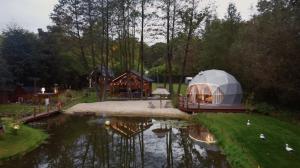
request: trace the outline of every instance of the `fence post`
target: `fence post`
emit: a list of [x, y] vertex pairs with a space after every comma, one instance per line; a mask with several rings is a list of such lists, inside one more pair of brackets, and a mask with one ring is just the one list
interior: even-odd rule
[[187, 105], [187, 109], [189, 109], [188, 105], [188, 101], [186, 96], [185, 99]]

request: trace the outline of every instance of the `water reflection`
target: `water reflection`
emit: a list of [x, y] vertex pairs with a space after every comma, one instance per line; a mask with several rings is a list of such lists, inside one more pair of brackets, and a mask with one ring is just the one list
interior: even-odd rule
[[229, 167], [224, 156], [217, 150], [210, 150], [211, 144], [204, 145], [194, 140], [204, 135], [201, 131], [205, 129], [194, 126], [189, 126], [186, 121], [168, 120], [158, 120], [142, 118], [109, 118], [110, 122], [110, 126], [105, 126], [104, 122], [108, 118], [95, 118], [69, 117], [61, 114], [58, 118], [46, 121], [48, 124], [36, 124], [40, 127], [47, 129], [51, 136], [47, 143], [35, 150], [27, 154], [21, 158], [12, 160], [7, 162], [3, 166], [7, 168], [16, 167], [20, 168], [43, 167], [61, 167], [65, 168], [74, 167], [142, 167], [165, 167], [169, 168], [174, 167], [214, 167], [225, 168]]
[[194, 140], [200, 142], [207, 143], [209, 144], [216, 143], [215, 137], [209, 132], [207, 128], [197, 125], [190, 125], [188, 131], [189, 129], [189, 137]]

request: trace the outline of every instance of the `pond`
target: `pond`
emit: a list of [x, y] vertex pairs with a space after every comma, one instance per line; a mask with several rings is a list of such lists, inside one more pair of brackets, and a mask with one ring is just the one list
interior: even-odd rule
[[[194, 167], [201, 168], [207, 167], [228, 168], [229, 166], [225, 156], [220, 152], [218, 147], [213, 143], [215, 140], [214, 136], [208, 132], [208, 130], [201, 126], [192, 124], [186, 121], [178, 120], [139, 118], [128, 118], [124, 117], [118, 118], [88, 117], [84, 117], [64, 115], [59, 115], [57, 117], [33, 124], [34, 127], [43, 128], [49, 133], [50, 137], [47, 142], [31, 152], [28, 153], [22, 157], [6, 161], [2, 167], [9, 168], [29, 168], [60, 167], [64, 168], [81, 167], [138, 167], [152, 168], [171, 167]], [[105, 125], [106, 121], [110, 121], [109, 126]]]

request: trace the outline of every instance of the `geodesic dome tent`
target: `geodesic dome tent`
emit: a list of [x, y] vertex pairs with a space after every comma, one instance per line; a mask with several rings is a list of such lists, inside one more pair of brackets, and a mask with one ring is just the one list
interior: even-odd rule
[[197, 103], [221, 105], [228, 104], [228, 105], [233, 104], [240, 104], [242, 97], [242, 89], [240, 83], [231, 75], [226, 72], [221, 70], [217, 70], [213, 69], [214, 70], [208, 70], [199, 72], [190, 82], [187, 90], [188, 100], [191, 103]]

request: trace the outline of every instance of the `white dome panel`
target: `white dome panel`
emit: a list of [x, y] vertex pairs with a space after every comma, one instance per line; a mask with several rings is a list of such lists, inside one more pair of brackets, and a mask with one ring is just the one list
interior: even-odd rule
[[[210, 70], [202, 71], [195, 76], [191, 81], [189, 84], [189, 88], [193, 86], [194, 87], [198, 85], [202, 85], [200, 86], [207, 85], [210, 89], [213, 100], [216, 96], [219, 99], [217, 100], [208, 101], [210, 102], [220, 104], [239, 104], [241, 103], [242, 95], [242, 89], [240, 83], [233, 76], [226, 72], [221, 70], [217, 70], [213, 69], [214, 70]], [[199, 95], [204, 94], [203, 91], [199, 91], [199, 89], [188, 89], [188, 93], [186, 94], [193, 95]], [[219, 97], [216, 95], [219, 95], [222, 94], [222, 101], [220, 101]], [[210, 99], [206, 97], [207, 100], [211, 100]], [[195, 97], [193, 100], [197, 101], [196, 100]], [[200, 97], [202, 96], [197, 96]]]

